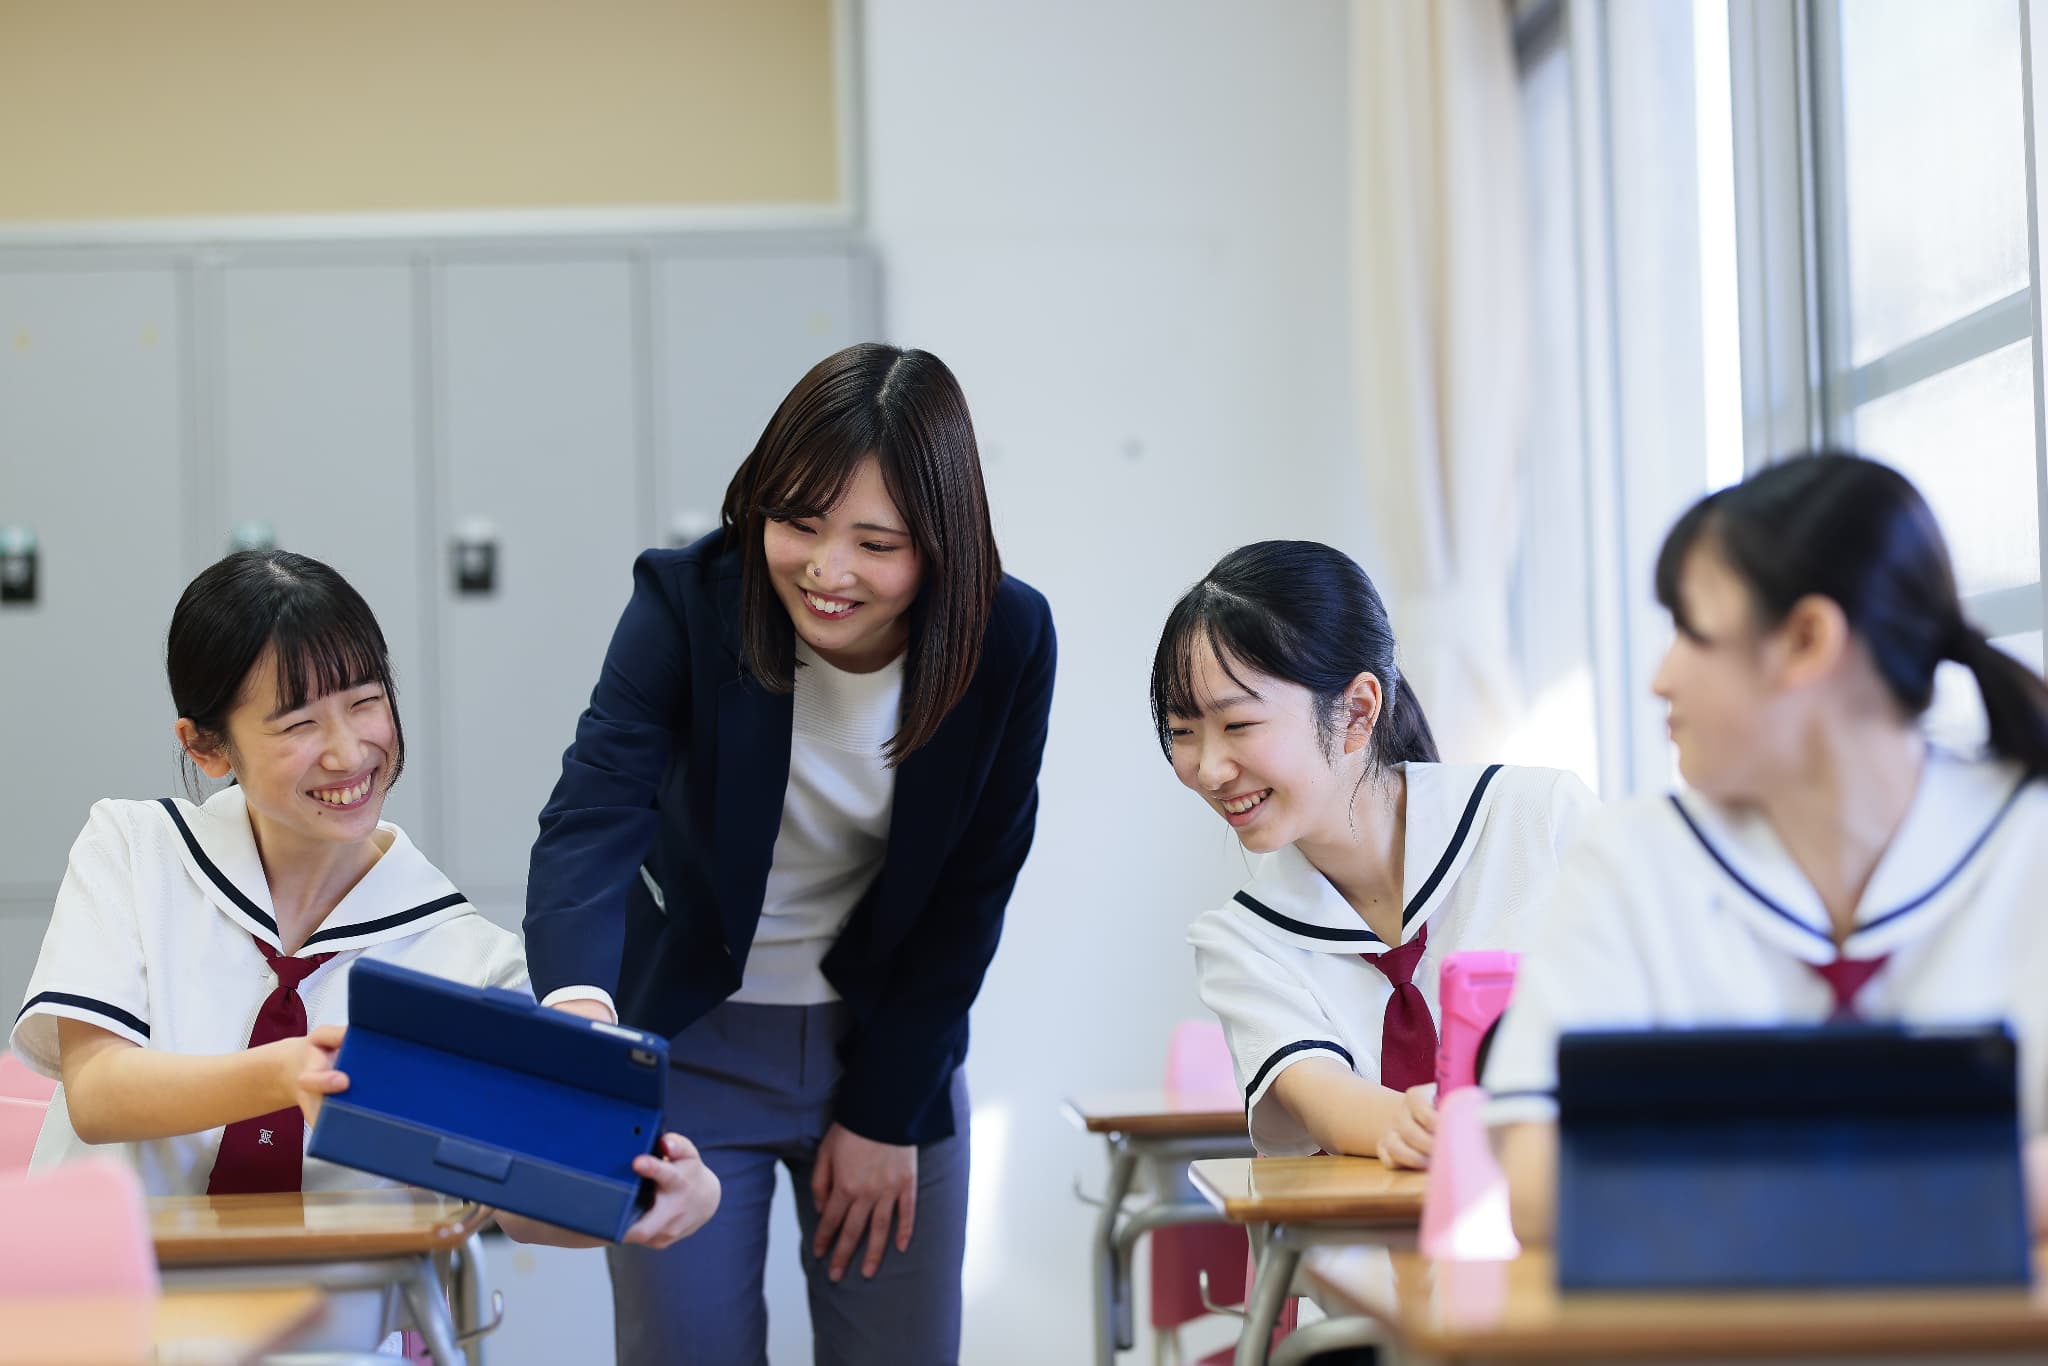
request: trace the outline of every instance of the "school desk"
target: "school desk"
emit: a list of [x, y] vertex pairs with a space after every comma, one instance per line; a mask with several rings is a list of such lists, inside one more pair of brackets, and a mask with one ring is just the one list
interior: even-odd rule
[[285, 1347], [318, 1318], [324, 1303], [320, 1292], [303, 1286], [248, 1290], [170, 1289], [154, 1300], [136, 1296], [82, 1296], [26, 1301], [0, 1301], [0, 1366], [239, 1366]]
[[[1193, 1185], [1224, 1217], [1249, 1227], [1258, 1262], [1235, 1359], [1237, 1366], [1261, 1366], [1267, 1362], [1273, 1328], [1293, 1290], [1294, 1276], [1305, 1248], [1335, 1240], [1359, 1242], [1363, 1233], [1379, 1244], [1411, 1243], [1420, 1223], [1425, 1173], [1390, 1168], [1375, 1158], [1317, 1156], [1306, 1158], [1262, 1158], [1197, 1161], [1189, 1170]], [[1335, 1323], [1286, 1344], [1273, 1354], [1275, 1361], [1290, 1360], [1312, 1348], [1322, 1350], [1371, 1340], [1372, 1328], [1355, 1323]]]
[[462, 1343], [495, 1325], [478, 1324], [484, 1292], [480, 1229], [487, 1216], [479, 1206], [412, 1188], [389, 1188], [362, 1191], [157, 1197], [149, 1200], [154, 1247], [167, 1287], [251, 1287], [309, 1283], [328, 1291], [399, 1288], [437, 1366], [459, 1366], [467, 1360]]
[[[1082, 1193], [1082, 1198], [1100, 1207], [1093, 1242], [1095, 1360], [1098, 1366], [1111, 1366], [1117, 1352], [1134, 1344], [1131, 1260], [1137, 1241], [1152, 1230], [1177, 1225], [1220, 1222], [1220, 1215], [1187, 1184], [1187, 1168], [1193, 1160], [1251, 1152], [1242, 1103], [1234, 1092], [1215, 1094], [1132, 1092], [1067, 1099], [1064, 1109], [1069, 1118], [1087, 1132], [1105, 1137], [1109, 1155], [1109, 1186], [1100, 1202]], [[1133, 1188], [1141, 1176], [1154, 1197], [1137, 1208], [1125, 1208]]]
[[[1878, 1360], [2041, 1360], [2048, 1355], [2048, 1288], [2022, 1289], [1755, 1293], [1558, 1293], [1550, 1250], [1533, 1248], [1511, 1262], [1433, 1262], [1412, 1251], [1324, 1247], [1310, 1253], [1302, 1272], [1312, 1295], [1329, 1311], [1365, 1315], [1383, 1325], [1396, 1361], [1474, 1366], [1526, 1362]], [[2036, 1252], [2036, 1268], [2048, 1265], [2048, 1244]]]

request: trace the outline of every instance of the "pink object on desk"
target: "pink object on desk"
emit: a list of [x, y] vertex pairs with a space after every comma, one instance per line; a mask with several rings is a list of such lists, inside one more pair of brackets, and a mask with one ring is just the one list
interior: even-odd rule
[[1438, 996], [1441, 1021], [1436, 1067], [1438, 1096], [1446, 1096], [1459, 1088], [1478, 1084], [1476, 1059], [1480, 1044], [1511, 998], [1519, 957], [1515, 952], [1495, 950], [1470, 950], [1448, 954], [1440, 971]]
[[8, 1051], [0, 1051], [0, 1098], [12, 1098], [47, 1104], [53, 1095], [58, 1083], [33, 1071], [17, 1056]]
[[6, 1210], [5, 1236], [0, 1238], [0, 1298], [75, 1296], [156, 1296], [159, 1282], [146, 1205], [139, 1178], [126, 1164], [110, 1158], [87, 1157], [32, 1174], [24, 1172], [0, 1175], [0, 1210]]
[[1420, 1251], [1428, 1258], [1467, 1261], [1508, 1260], [1518, 1255], [1520, 1249], [1511, 1227], [1506, 1179], [1491, 1151], [1483, 1115], [1488, 1096], [1480, 1087], [1467, 1086], [1439, 1098], [1434, 1146], [1426, 1181], [1420, 1232]]

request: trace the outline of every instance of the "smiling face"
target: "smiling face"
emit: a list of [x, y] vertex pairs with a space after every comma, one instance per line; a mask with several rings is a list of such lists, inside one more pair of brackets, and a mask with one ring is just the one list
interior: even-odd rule
[[397, 726], [384, 685], [374, 680], [327, 693], [288, 710], [279, 708], [276, 651], [267, 648], [249, 673], [225, 724], [225, 744], [212, 743], [185, 719], [178, 721], [178, 736], [202, 771], [217, 779], [232, 774], [243, 793], [261, 846], [267, 851], [280, 847], [279, 836], [304, 844], [351, 844], [369, 839], [374, 832], [396, 768]]
[[764, 522], [763, 539], [767, 573], [800, 638], [831, 665], [852, 672], [872, 672], [901, 655], [908, 644], [908, 612], [922, 586], [923, 562], [906, 523], [888, 491], [877, 460], [871, 456], [860, 462], [837, 504], [818, 515], [769, 516]]
[[[1267, 853], [1299, 841], [1315, 842], [1341, 836], [1347, 827], [1352, 798], [1363, 774], [1370, 719], [1345, 730], [1341, 741], [1326, 742], [1317, 722], [1316, 699], [1308, 689], [1219, 658], [1214, 650], [1199, 649], [1190, 660], [1192, 691], [1204, 703], [1201, 715], [1169, 717], [1170, 758], [1177, 778], [1229, 824], [1249, 851]], [[1377, 682], [1366, 675], [1364, 706], [1368, 712], [1377, 712]], [[1357, 700], [1347, 697], [1345, 707], [1356, 711]]]

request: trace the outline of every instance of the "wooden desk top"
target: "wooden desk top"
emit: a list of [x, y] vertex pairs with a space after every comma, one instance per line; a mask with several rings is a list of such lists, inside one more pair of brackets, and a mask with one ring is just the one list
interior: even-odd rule
[[1242, 1100], [1233, 1092], [1199, 1094], [1155, 1091], [1069, 1097], [1062, 1108], [1070, 1120], [1091, 1133], [1119, 1133], [1136, 1137], [1239, 1138], [1250, 1144]]
[[486, 1212], [474, 1204], [411, 1188], [388, 1188], [372, 1190], [253, 1195], [155, 1197], [149, 1200], [152, 1238], [162, 1267], [284, 1261], [331, 1261], [431, 1253], [457, 1246], [483, 1223]]
[[[1445, 1359], [1590, 1361], [1616, 1358], [1787, 1356], [1863, 1357], [1919, 1351], [1943, 1354], [2048, 1348], [2048, 1287], [2014, 1290], [1652, 1294], [1558, 1294], [1551, 1252], [1535, 1249], [1508, 1263], [1433, 1263], [1416, 1253], [1359, 1247], [1328, 1247], [1308, 1251], [1303, 1270], [1324, 1305], [1376, 1318], [1412, 1351]], [[2048, 1265], [2048, 1244], [2037, 1251], [2037, 1265]]]
[[296, 1287], [243, 1291], [171, 1289], [154, 1302], [138, 1297], [86, 1297], [0, 1302], [0, 1366], [226, 1366], [250, 1362], [283, 1346], [319, 1318], [325, 1298], [315, 1289]]
[[1375, 1158], [1317, 1156], [1308, 1158], [1205, 1159], [1189, 1164], [1192, 1183], [1198, 1191], [1230, 1221], [1242, 1223], [1329, 1223], [1410, 1226], [1419, 1223], [1426, 1175], [1422, 1172], [1390, 1168]]

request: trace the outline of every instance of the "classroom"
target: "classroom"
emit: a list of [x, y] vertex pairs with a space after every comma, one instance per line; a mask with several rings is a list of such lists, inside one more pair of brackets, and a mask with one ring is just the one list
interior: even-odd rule
[[322, 8], [254, 0], [0, 2], [0, 765], [0, 1362], [942, 1366], [2048, 1359], [2048, 681], [2048, 294], [2047, 0], [389, 0]]

